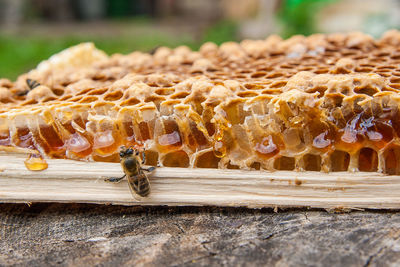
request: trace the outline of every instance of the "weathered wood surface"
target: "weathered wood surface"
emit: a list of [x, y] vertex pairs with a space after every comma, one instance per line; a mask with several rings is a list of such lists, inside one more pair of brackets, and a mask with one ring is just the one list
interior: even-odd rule
[[81, 204], [43, 204], [34, 204], [30, 207], [24, 204], [0, 204], [0, 265], [44, 266], [48, 265], [71, 266], [117, 266], [121, 265], [130, 266], [208, 266], [213, 265], [238, 266], [258, 266], [263, 265], [296, 266], [400, 266], [400, 213], [393, 211], [357, 211], [341, 214], [333, 214], [325, 211], [295, 210], [280, 211], [276, 214], [270, 209], [254, 210], [238, 208], [190, 207], [134, 207]]
[[129, 205], [167, 205], [171, 206], [196, 205], [263, 207], [309, 207], [330, 208], [339, 207], [389, 209], [400, 209], [400, 176], [368, 172], [335, 172], [331, 173], [280, 171], [276, 172], [258, 171], [202, 169], [176, 168], [157, 168], [150, 176], [152, 191], [149, 197], [136, 200], [131, 196], [126, 179], [117, 185], [104, 182], [105, 178], [118, 177], [123, 174], [120, 164], [116, 163], [87, 162], [68, 160], [47, 159], [48, 163], [48, 169], [38, 172], [28, 171], [23, 163], [27, 155], [0, 155], [0, 202], [57, 202], [118, 204]]

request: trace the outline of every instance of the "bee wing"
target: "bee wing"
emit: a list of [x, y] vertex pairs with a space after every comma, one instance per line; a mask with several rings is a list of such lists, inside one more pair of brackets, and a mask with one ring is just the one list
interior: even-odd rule
[[146, 174], [142, 172], [141, 171], [138, 175], [134, 176], [127, 176], [128, 183], [130, 188], [131, 192], [134, 196], [137, 195], [144, 197], [148, 196], [150, 192], [150, 184], [148, 178]]
[[31, 88], [31, 90], [39, 86], [41, 84], [35, 80], [30, 79], [26, 79], [26, 82], [30, 90]]

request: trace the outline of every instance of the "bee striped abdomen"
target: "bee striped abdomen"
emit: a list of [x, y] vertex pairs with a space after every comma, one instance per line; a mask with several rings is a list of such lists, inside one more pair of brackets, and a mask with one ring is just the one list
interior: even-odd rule
[[134, 193], [139, 195], [140, 196], [145, 197], [149, 195], [150, 191], [150, 185], [149, 181], [147, 177], [144, 173], [139, 173], [139, 174], [135, 176], [131, 176], [127, 177], [130, 185], [130, 188], [133, 189]]

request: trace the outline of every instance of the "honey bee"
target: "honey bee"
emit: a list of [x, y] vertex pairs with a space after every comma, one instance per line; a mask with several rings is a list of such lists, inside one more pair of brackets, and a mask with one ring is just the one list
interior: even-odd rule
[[115, 183], [120, 182], [123, 178], [127, 177], [128, 182], [131, 193], [135, 196], [136, 194], [142, 197], [148, 196], [150, 192], [150, 184], [147, 175], [143, 172], [145, 171], [149, 172], [154, 171], [155, 167], [144, 168], [140, 165], [145, 163], [145, 155], [143, 150], [142, 153], [142, 162], [139, 157], [140, 151], [135, 149], [122, 147], [120, 153], [120, 162], [122, 167], [125, 174], [121, 177], [116, 177], [106, 178], [105, 181]]
[[21, 91], [16, 94], [19, 96], [23, 96], [29, 93], [29, 91], [41, 85], [40, 83], [35, 80], [31, 79], [27, 78], [29, 79], [26, 79], [26, 83], [28, 87], [28, 90]]
[[40, 83], [35, 80], [31, 79], [27, 78], [29, 79], [26, 79], [26, 82], [30, 90], [31, 90], [41, 85], [40, 84]]

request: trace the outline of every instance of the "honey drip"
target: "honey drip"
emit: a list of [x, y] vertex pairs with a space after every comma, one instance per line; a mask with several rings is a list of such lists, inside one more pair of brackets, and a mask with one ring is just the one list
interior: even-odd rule
[[48, 168], [48, 164], [47, 163], [40, 154], [29, 154], [28, 158], [24, 161], [24, 163], [27, 169], [33, 171], [40, 171], [44, 170]]

